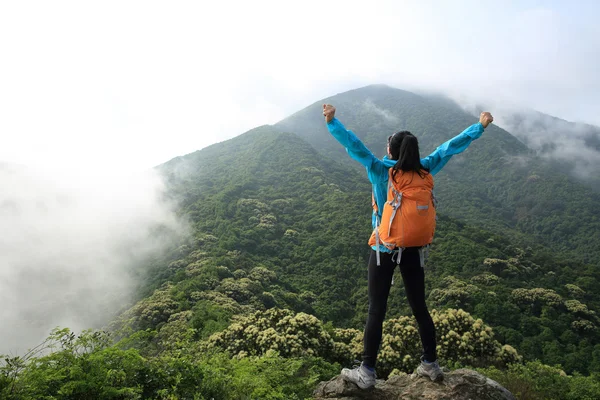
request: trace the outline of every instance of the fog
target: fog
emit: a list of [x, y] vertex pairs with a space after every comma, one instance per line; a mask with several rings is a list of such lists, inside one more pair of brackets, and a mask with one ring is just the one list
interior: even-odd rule
[[600, 171], [600, 128], [580, 123], [571, 123], [541, 113], [520, 111], [520, 112], [502, 114], [497, 123], [517, 137], [531, 148], [535, 150], [541, 155], [547, 158], [568, 163], [575, 167], [571, 170], [579, 177], [583, 179], [591, 178], [596, 179]]
[[[136, 284], [134, 270], [143, 270], [144, 261], [159, 254], [185, 231], [185, 226], [176, 216], [171, 205], [163, 200], [163, 184], [154, 172], [119, 175], [86, 175], [64, 171], [45, 171], [13, 165], [0, 165], [0, 295], [0, 354], [18, 354], [42, 341], [55, 326], [68, 327], [76, 331], [83, 329], [102, 326], [117, 311], [128, 304]], [[154, 233], [160, 228], [162, 232], [171, 232], [158, 238]]]
[[455, 99], [468, 112], [476, 116], [482, 108], [493, 110], [494, 116], [494, 123], [511, 133], [539, 155], [549, 160], [555, 161], [557, 166], [566, 170], [582, 181], [600, 190], [600, 128], [592, 125], [567, 121], [524, 107], [518, 107], [500, 102], [489, 101], [484, 105], [467, 100], [463, 97]]

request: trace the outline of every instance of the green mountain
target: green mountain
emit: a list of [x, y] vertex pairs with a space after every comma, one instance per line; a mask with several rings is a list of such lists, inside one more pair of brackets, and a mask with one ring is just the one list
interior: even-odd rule
[[[571, 371], [589, 372], [589, 365], [582, 369], [576, 365], [582, 354], [591, 353], [598, 342], [589, 323], [595, 324], [595, 312], [599, 305], [597, 264], [585, 262], [592, 256], [586, 253], [575, 257], [576, 251], [586, 246], [597, 249], [589, 239], [600, 234], [591, 216], [586, 225], [570, 213], [583, 202], [587, 204], [585, 213], [594, 215], [598, 203], [594, 193], [563, 175], [555, 174], [523, 144], [501, 129], [492, 126], [465, 154], [455, 157], [437, 178], [438, 193], [443, 205], [428, 277], [431, 304], [439, 308], [462, 308], [492, 325], [501, 341], [515, 346], [526, 358], [561, 364]], [[366, 241], [370, 233], [370, 187], [362, 170], [354, 165], [339, 144], [329, 136], [322, 119], [319, 102], [272, 127], [261, 127], [228, 141], [171, 161], [161, 167], [171, 183], [172, 193], [185, 199], [182, 211], [191, 218], [197, 231], [214, 236], [217, 253], [237, 252], [237, 263], [221, 261], [229, 269], [263, 266], [276, 273], [279, 283], [270, 293], [275, 293], [275, 306], [294, 305], [295, 311], [306, 311], [337, 326], [361, 328], [366, 314], [366, 267], [368, 252]], [[368, 143], [385, 143], [386, 135], [399, 125], [422, 133], [423, 147], [431, 149], [475, 121], [465, 113], [454, 115], [453, 104], [440, 99], [425, 99], [410, 93], [386, 87], [368, 87], [326, 99], [340, 110], [339, 118], [360, 135], [361, 125], [377, 119], [379, 125], [363, 138]], [[529, 205], [538, 214], [540, 232], [529, 226], [523, 229], [526, 220], [514, 221], [515, 207], [524, 207], [529, 199], [545, 198], [547, 185], [557, 188], [554, 201], [560, 208], [551, 214], [541, 205]], [[560, 229], [547, 229], [562, 222], [561, 217], [568, 220], [579, 237], [571, 238], [578, 247], [561, 252], [554, 249], [565, 248]], [[401, 285], [396, 285], [390, 298], [390, 315], [410, 315]], [[521, 157], [540, 168], [536, 182], [528, 168], [517, 163], [504, 163], [505, 171], [494, 167], [510, 151], [512, 157]], [[449, 132], [432, 117], [433, 124], [420, 116], [454, 117], [455, 130]], [[385, 101], [390, 105], [394, 100], [403, 113], [393, 114], [376, 101]], [[572, 193], [585, 193], [577, 202], [566, 196], [562, 184]], [[361, 106], [367, 109], [353, 117], [343, 110]], [[494, 202], [489, 201], [491, 192], [498, 194]], [[289, 293], [295, 293], [299, 300], [292, 300]], [[573, 312], [581, 304], [582, 313]]]
[[[327, 132], [320, 111], [321, 101], [273, 126], [258, 127], [235, 138], [174, 159], [158, 167], [168, 187], [168, 195], [179, 204], [179, 215], [189, 221], [192, 233], [167, 254], [147, 264], [136, 302], [109, 326], [116, 343], [101, 333], [87, 333], [78, 338], [65, 330], [55, 331], [48, 341], [57, 350], [48, 356], [31, 358], [26, 368], [23, 359], [8, 358], [0, 367], [0, 394], [17, 393], [18, 398], [78, 398], [82, 394], [118, 398], [310, 398], [318, 380], [328, 380], [360, 356], [362, 332], [367, 311], [366, 270], [370, 230], [370, 186], [362, 169], [356, 166]], [[436, 237], [426, 269], [428, 301], [436, 324], [442, 361], [451, 367], [472, 366], [518, 387], [520, 398], [598, 398], [600, 382], [596, 376], [564, 376], [563, 370], [570, 374], [600, 374], [600, 274], [598, 268], [598, 199], [591, 191], [553, 169], [507, 132], [493, 126], [462, 155], [455, 157], [436, 178], [437, 192], [442, 204]], [[387, 87], [371, 86], [324, 99], [338, 107], [338, 117], [381, 155], [387, 136], [402, 127], [419, 135], [425, 153], [476, 121], [444, 99], [426, 98]], [[418, 359], [420, 344], [398, 274], [390, 295], [379, 373], [384, 377], [393, 372], [412, 372]]]

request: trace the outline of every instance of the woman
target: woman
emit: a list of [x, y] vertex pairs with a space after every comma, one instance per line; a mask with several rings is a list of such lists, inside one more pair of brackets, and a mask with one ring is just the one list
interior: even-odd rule
[[363, 364], [353, 369], [342, 369], [342, 376], [364, 389], [374, 386], [376, 378], [375, 370], [377, 355], [382, 337], [382, 327], [387, 308], [387, 301], [395, 267], [399, 265], [409, 304], [418, 324], [423, 348], [423, 354], [417, 372], [420, 376], [428, 377], [433, 381], [443, 379], [443, 373], [437, 362], [435, 328], [425, 302], [425, 291], [422, 247], [405, 247], [394, 248], [379, 241], [378, 230], [385, 204], [387, 200], [390, 175], [395, 182], [404, 179], [429, 181], [433, 188], [432, 176], [438, 173], [453, 155], [463, 152], [472, 142], [480, 137], [485, 129], [494, 119], [489, 112], [481, 113], [479, 122], [467, 128], [461, 133], [443, 144], [427, 157], [420, 159], [417, 137], [406, 131], [398, 132], [388, 138], [387, 155], [379, 161], [364, 144], [335, 117], [335, 107], [323, 104], [323, 112], [329, 132], [344, 146], [351, 157], [364, 165], [373, 188], [374, 211], [372, 218], [374, 232], [370, 242], [372, 248], [368, 268], [368, 291], [369, 305], [368, 316], [364, 333]]

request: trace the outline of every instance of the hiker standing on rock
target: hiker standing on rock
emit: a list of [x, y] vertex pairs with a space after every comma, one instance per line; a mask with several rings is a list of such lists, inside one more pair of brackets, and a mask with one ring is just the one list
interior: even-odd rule
[[424, 264], [427, 251], [435, 233], [435, 199], [433, 195], [433, 176], [441, 170], [451, 157], [464, 151], [474, 140], [478, 139], [494, 118], [489, 112], [481, 113], [479, 121], [440, 146], [428, 156], [421, 160], [417, 138], [408, 131], [400, 131], [388, 138], [387, 155], [380, 160], [350, 131], [335, 117], [335, 109], [332, 105], [323, 104], [323, 113], [329, 132], [344, 146], [351, 157], [365, 166], [373, 189], [373, 233], [369, 241], [371, 251], [368, 269], [368, 289], [369, 307], [364, 336], [364, 347], [361, 365], [353, 369], [344, 368], [341, 375], [364, 389], [374, 386], [376, 381], [375, 371], [377, 355], [382, 337], [382, 330], [394, 270], [398, 265], [402, 276], [408, 301], [418, 325], [424, 352], [416, 372], [435, 381], [443, 379], [443, 373], [437, 361], [435, 327], [425, 301]]

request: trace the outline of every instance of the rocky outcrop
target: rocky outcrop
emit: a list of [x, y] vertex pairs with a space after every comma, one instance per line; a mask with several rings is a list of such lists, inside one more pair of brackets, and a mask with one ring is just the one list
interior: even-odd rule
[[322, 382], [314, 392], [315, 400], [397, 400], [401, 399], [416, 400], [515, 400], [514, 396], [507, 390], [494, 381], [474, 371], [466, 369], [461, 369], [445, 374], [443, 382], [435, 383], [426, 378], [406, 374], [390, 377], [387, 381], [379, 380], [374, 388], [363, 390], [339, 376], [327, 382]]

